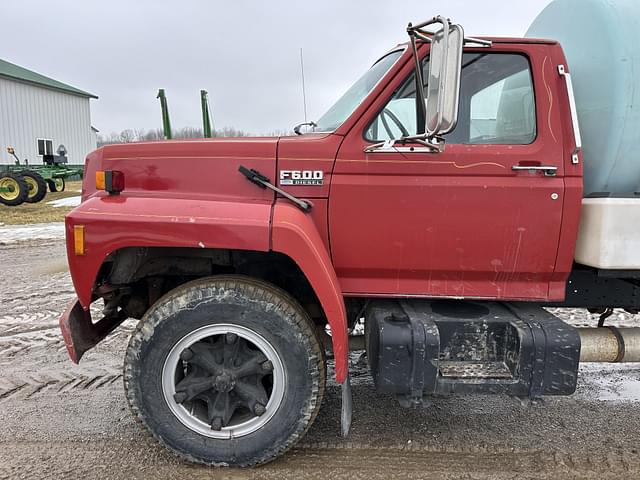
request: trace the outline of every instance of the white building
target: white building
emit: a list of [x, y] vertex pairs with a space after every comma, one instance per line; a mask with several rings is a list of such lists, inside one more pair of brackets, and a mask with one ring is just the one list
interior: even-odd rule
[[83, 164], [87, 154], [96, 148], [96, 134], [91, 125], [90, 108], [90, 99], [99, 97], [0, 59], [0, 164], [14, 163], [15, 159], [7, 153], [7, 147], [14, 147], [16, 153], [21, 160], [27, 158], [30, 164], [41, 164], [43, 154], [55, 154], [60, 144], [64, 145], [68, 153], [69, 164]]

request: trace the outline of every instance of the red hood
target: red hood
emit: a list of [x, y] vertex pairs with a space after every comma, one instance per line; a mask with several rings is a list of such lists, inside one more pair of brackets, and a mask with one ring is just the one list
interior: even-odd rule
[[257, 201], [272, 201], [274, 193], [258, 188], [237, 171], [240, 165], [257, 170], [268, 178], [275, 180], [278, 137], [255, 138], [231, 138], [135, 143], [112, 145], [105, 146], [89, 154], [86, 162], [82, 196], [83, 201], [95, 193], [95, 171], [100, 170], [117, 170], [123, 172], [125, 177], [125, 194], [133, 196], [149, 196], [160, 195], [164, 197], [184, 198], [223, 199], [248, 198]]

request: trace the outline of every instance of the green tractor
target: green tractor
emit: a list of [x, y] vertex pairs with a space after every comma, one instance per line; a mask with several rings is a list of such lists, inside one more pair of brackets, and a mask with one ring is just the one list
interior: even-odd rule
[[7, 148], [8, 153], [16, 159], [15, 164], [7, 166], [0, 173], [0, 203], [10, 206], [17, 206], [24, 202], [31, 203], [36, 203], [42, 200], [46, 195], [47, 189], [52, 192], [64, 191], [66, 185], [65, 178], [78, 175], [82, 176], [83, 168], [72, 168], [67, 166], [67, 152], [64, 146], [60, 145], [56, 155], [44, 155], [43, 160], [43, 165], [29, 165], [26, 159], [22, 162], [16, 154], [14, 148], [10, 147]]

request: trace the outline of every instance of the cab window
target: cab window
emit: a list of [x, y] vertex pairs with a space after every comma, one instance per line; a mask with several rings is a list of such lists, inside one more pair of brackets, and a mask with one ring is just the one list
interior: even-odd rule
[[[534, 142], [536, 135], [536, 125], [534, 91], [529, 63], [526, 57], [520, 54], [498, 53], [464, 53], [463, 58], [458, 123], [454, 131], [445, 136], [447, 143], [470, 144], [528, 144]], [[401, 138], [402, 136], [418, 134], [417, 127], [415, 101], [415, 75], [411, 74], [378, 114], [365, 131], [365, 139], [372, 141], [381, 141]], [[428, 78], [428, 59], [423, 64], [423, 78]]]

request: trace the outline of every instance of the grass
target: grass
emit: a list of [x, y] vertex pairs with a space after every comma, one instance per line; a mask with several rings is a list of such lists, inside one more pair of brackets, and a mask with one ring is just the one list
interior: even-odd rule
[[74, 207], [55, 207], [46, 203], [64, 198], [80, 195], [81, 185], [81, 181], [71, 181], [66, 183], [66, 188], [64, 192], [48, 192], [44, 199], [40, 202], [34, 204], [26, 202], [20, 205], [11, 207], [0, 204], [0, 223], [7, 225], [19, 225], [37, 223], [59, 222], [64, 220], [64, 216]]

